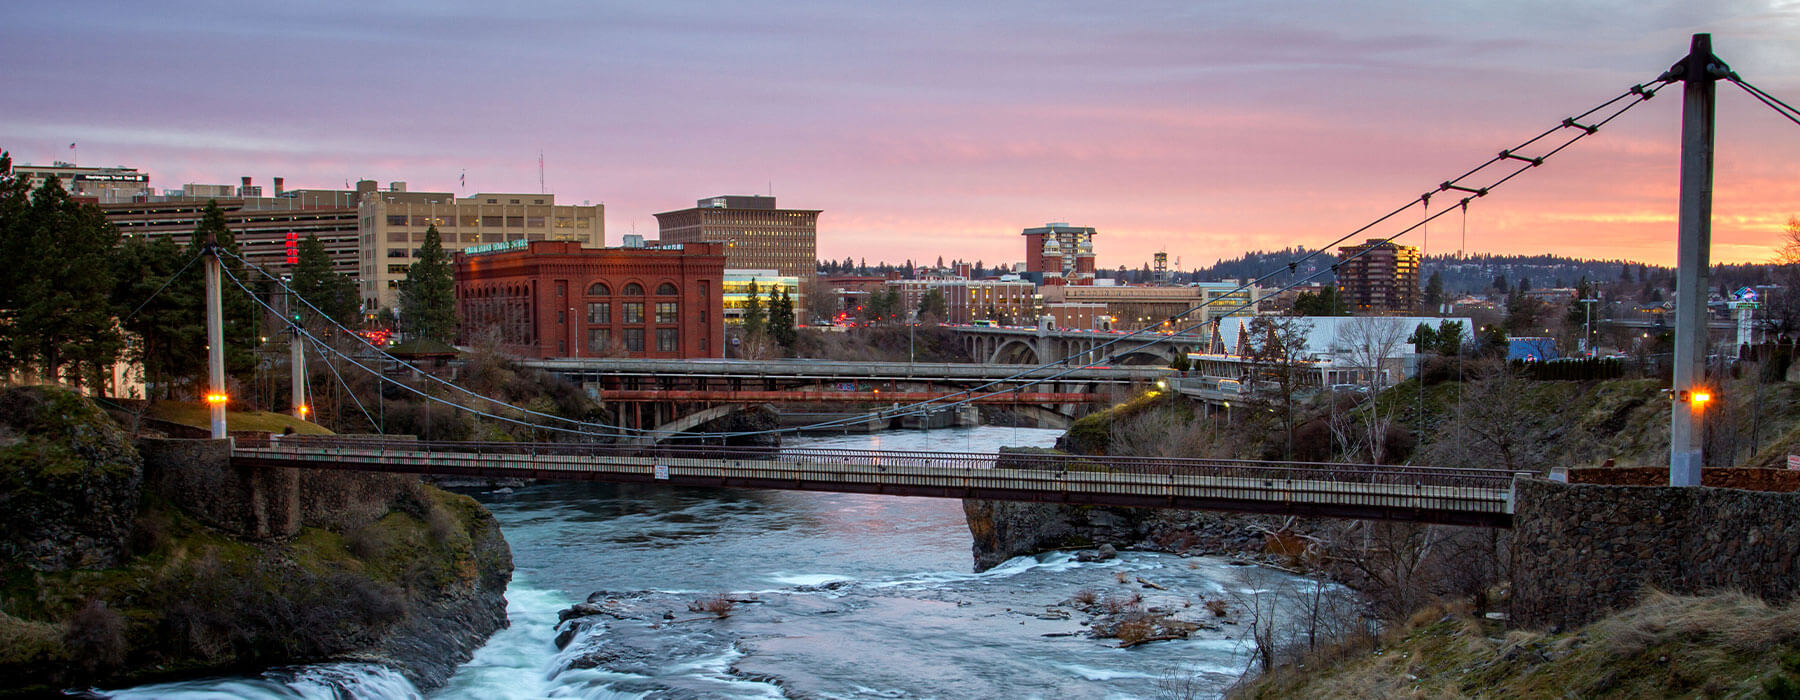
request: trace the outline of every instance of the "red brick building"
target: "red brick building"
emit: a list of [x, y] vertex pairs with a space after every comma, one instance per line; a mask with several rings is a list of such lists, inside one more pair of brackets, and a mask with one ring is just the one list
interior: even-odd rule
[[463, 343], [473, 342], [491, 329], [497, 329], [503, 349], [519, 356], [538, 358], [623, 356], [658, 358], [722, 358], [724, 349], [722, 287], [725, 253], [722, 243], [693, 243], [636, 248], [582, 248], [578, 242], [514, 241], [466, 249], [455, 256], [456, 287]]

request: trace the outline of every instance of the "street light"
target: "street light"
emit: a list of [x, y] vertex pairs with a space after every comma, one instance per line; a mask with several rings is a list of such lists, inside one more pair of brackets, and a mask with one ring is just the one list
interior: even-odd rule
[[1596, 298], [1583, 298], [1578, 301], [1584, 304], [1586, 313], [1586, 319], [1584, 325], [1583, 350], [1588, 350], [1590, 355], [1593, 354], [1590, 348], [1591, 342], [1591, 318], [1592, 304], [1600, 301]]

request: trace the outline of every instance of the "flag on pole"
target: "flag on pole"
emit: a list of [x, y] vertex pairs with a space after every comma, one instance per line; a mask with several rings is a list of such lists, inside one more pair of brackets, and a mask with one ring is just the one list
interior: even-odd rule
[[466, 187], [466, 170], [459, 175], [459, 187]]
[[69, 148], [72, 150], [76, 148], [76, 143], [72, 142], [73, 143], [69, 144]]

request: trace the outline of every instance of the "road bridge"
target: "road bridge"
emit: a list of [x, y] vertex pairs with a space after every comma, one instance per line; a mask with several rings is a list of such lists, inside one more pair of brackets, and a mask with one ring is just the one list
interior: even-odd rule
[[[1047, 364], [1079, 357], [1083, 363], [1117, 368], [1121, 366], [1168, 366], [1178, 357], [1204, 348], [1211, 338], [1195, 334], [1147, 332], [1129, 336], [1123, 331], [1060, 330], [1052, 328], [963, 326], [951, 326], [951, 330], [959, 336], [968, 348], [971, 356], [993, 364]], [[1102, 350], [1097, 349], [1111, 341], [1120, 341]]]
[[712, 487], [794, 490], [1227, 511], [1496, 527], [1511, 527], [1514, 474], [1500, 470], [1038, 454], [971, 455], [962, 453], [715, 447], [641, 447], [565, 443], [426, 442], [368, 437], [278, 436], [265, 443], [233, 447], [230, 460], [238, 467], [305, 468]]
[[579, 382], [588, 393], [612, 410], [624, 426], [652, 431], [662, 440], [757, 404], [886, 406], [934, 400], [967, 400], [979, 405], [1003, 406], [1040, 426], [1066, 428], [1074, 419], [1113, 402], [1114, 398], [1148, 388], [1172, 372], [1165, 367], [1024, 368], [1016, 365], [831, 361], [821, 360], [670, 360], [631, 358], [572, 358], [519, 361], [522, 366], [548, 371]]

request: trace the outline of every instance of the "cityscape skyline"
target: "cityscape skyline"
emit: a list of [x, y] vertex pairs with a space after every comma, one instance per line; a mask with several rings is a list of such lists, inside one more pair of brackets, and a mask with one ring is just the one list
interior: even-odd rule
[[[1058, 221], [1099, 230], [1099, 268], [1139, 268], [1161, 249], [1190, 269], [1249, 250], [1323, 246], [1485, 158], [1657, 74], [1682, 55], [1692, 32], [1713, 32], [1715, 51], [1750, 82], [1790, 101], [1799, 92], [1800, 8], [1774, 1], [1437, 8], [1427, 15], [1404, 4], [1227, 6], [1139, 3], [1124, 7], [911, 4], [908, 8], [534, 5], [494, 17], [488, 5], [356, 9], [336, 5], [256, 8], [195, 3], [89, 12], [58, 6], [14, 6], [0, 12], [0, 56], [17, 69], [0, 76], [0, 144], [18, 163], [124, 165], [151, 172], [156, 189], [284, 176], [290, 188], [333, 188], [364, 178], [453, 193], [538, 191], [540, 148], [546, 189], [564, 202], [604, 202], [609, 245], [627, 233], [655, 236], [655, 216], [707, 195], [772, 193], [793, 206], [820, 210], [819, 259], [1022, 261], [1019, 230]], [[1469, 208], [1468, 251], [1673, 262], [1679, 95], [1667, 93]], [[1768, 260], [1794, 203], [1800, 148], [1791, 123], [1721, 83], [1713, 261]], [[1450, 216], [1400, 241], [1437, 255], [1461, 244], [1461, 220]]]

